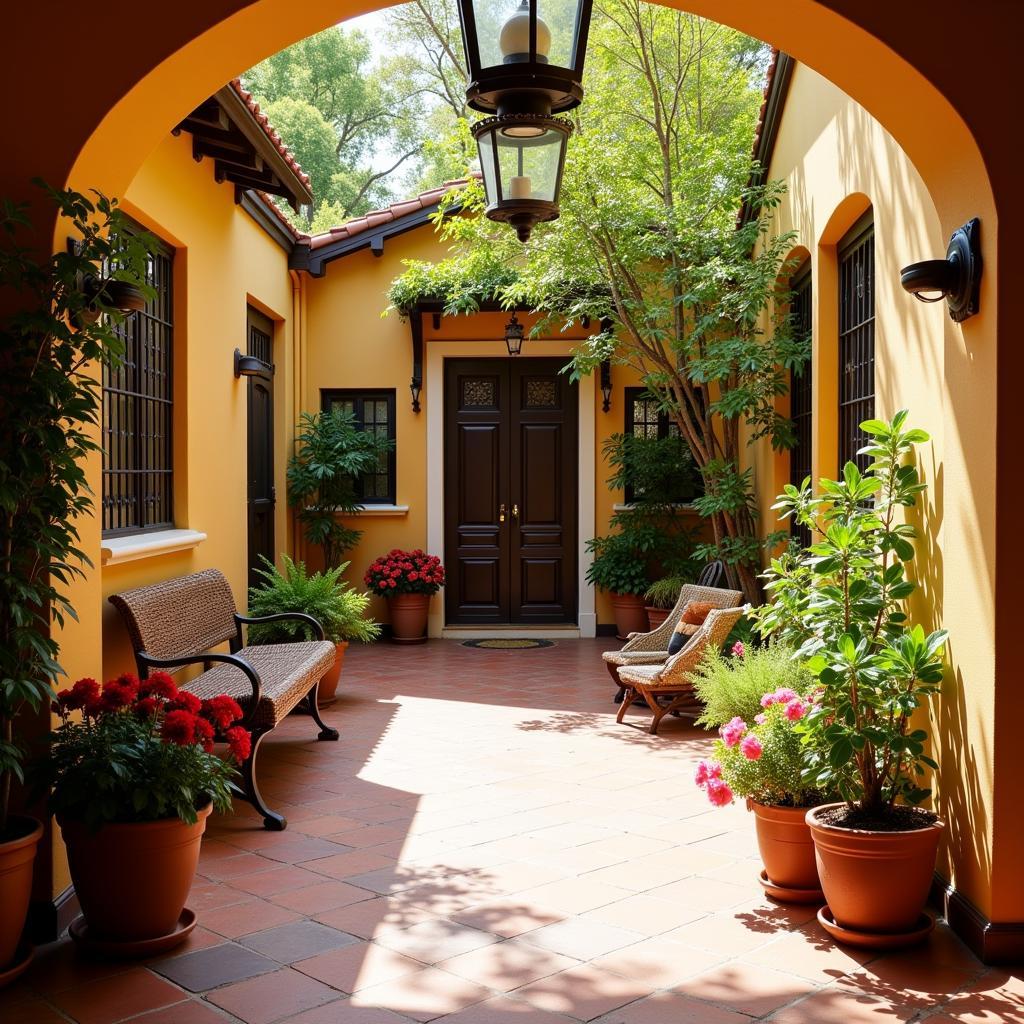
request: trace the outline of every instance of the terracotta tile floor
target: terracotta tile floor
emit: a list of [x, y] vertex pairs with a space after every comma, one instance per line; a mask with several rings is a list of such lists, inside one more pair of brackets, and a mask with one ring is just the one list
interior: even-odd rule
[[818, 930], [810, 909], [778, 906], [761, 897], [752, 825], [742, 807], [714, 811], [691, 783], [693, 764], [706, 751], [708, 737], [682, 721], [668, 719], [659, 738], [615, 724], [609, 682], [599, 656], [607, 641], [564, 641], [549, 649], [498, 653], [437, 641], [422, 647], [349, 649], [340, 699], [326, 715], [341, 731], [340, 743], [316, 743], [309, 719], [295, 716], [264, 744], [260, 774], [266, 795], [290, 820], [286, 833], [266, 833], [246, 804], [210, 823], [191, 903], [201, 921], [189, 944], [161, 962], [114, 964], [84, 961], [66, 940], [41, 950], [27, 977], [0, 996], [2, 1024], [112, 1024], [123, 1019], [148, 1024], [275, 1024], [401, 1024], [439, 1020], [452, 1024], [550, 1024], [594, 1020], [602, 1024], [735, 1024], [757, 1018], [785, 1024], [882, 1024], [887, 1021], [1024, 1022], [1024, 974], [984, 968], [943, 926], [919, 949], [881, 958], [835, 946]]

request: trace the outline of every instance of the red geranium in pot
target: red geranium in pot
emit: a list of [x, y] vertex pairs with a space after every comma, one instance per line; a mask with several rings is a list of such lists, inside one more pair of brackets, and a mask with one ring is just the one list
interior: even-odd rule
[[400, 643], [421, 643], [425, 641], [428, 610], [430, 599], [445, 583], [445, 572], [439, 558], [417, 549], [409, 552], [394, 549], [373, 562], [365, 572], [364, 581], [369, 591], [385, 598], [389, 603], [393, 640]]
[[[239, 724], [243, 711], [231, 697], [222, 695], [203, 700], [177, 687], [170, 675], [158, 671], [142, 681], [127, 673], [100, 686], [94, 679], [81, 679], [57, 696], [54, 708], [61, 718], [46, 759], [38, 766], [37, 779], [52, 787], [51, 805], [64, 836], [72, 879], [84, 916], [72, 925], [71, 936], [101, 953], [128, 956], [150, 955], [180, 943], [195, 925], [195, 915], [184, 907], [196, 868], [206, 819], [212, 809], [229, 810], [235, 765], [250, 755], [250, 733]], [[226, 758], [213, 753], [218, 739], [228, 744]]]

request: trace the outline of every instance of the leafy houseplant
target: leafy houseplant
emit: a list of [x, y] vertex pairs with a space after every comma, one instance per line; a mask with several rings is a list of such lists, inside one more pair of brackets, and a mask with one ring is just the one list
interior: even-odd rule
[[[931, 878], [942, 823], [934, 813], [915, 807], [930, 794], [921, 781], [927, 769], [938, 767], [925, 750], [927, 732], [911, 725], [912, 716], [939, 687], [943, 677], [944, 630], [930, 633], [909, 624], [902, 605], [915, 589], [905, 570], [914, 555], [915, 527], [897, 517], [900, 508], [912, 508], [925, 488], [909, 458], [915, 446], [928, 440], [926, 432], [906, 427], [907, 411], [899, 411], [889, 423], [871, 419], [860, 426], [872, 439], [862, 451], [872, 459], [863, 476], [854, 463], [845, 464], [842, 480], [821, 480], [821, 495], [812, 495], [807, 481], [802, 488], [788, 487], [775, 508], [818, 532], [822, 539], [802, 554], [775, 559], [767, 575], [771, 603], [759, 612], [761, 628], [796, 646], [820, 685], [818, 704], [804, 723], [808, 782], [840, 796], [843, 802], [816, 809], [808, 816], [820, 857], [829, 861], [823, 880], [831, 914], [838, 925], [858, 933], [912, 933], [919, 923]], [[892, 861], [869, 856], [881, 843], [900, 852]], [[867, 850], [867, 861], [854, 855]]]
[[0, 290], [10, 295], [14, 312], [0, 322], [0, 403], [6, 428], [0, 434], [0, 906], [0, 975], [14, 958], [28, 905], [34, 850], [42, 831], [35, 819], [11, 814], [12, 782], [23, 777], [23, 747], [16, 732], [19, 715], [39, 713], [53, 697], [53, 683], [62, 671], [51, 625], [61, 626], [73, 612], [66, 589], [89, 562], [80, 548], [76, 520], [91, 513], [93, 503], [82, 462], [98, 447], [93, 434], [100, 406], [99, 383], [93, 367], [105, 360], [116, 360], [124, 349], [116, 330], [125, 316], [113, 303], [132, 291], [131, 306], [152, 292], [145, 283], [145, 236], [122, 236], [116, 202], [98, 194], [92, 199], [70, 191], [57, 191], [42, 186], [59, 213], [64, 233], [76, 237], [75, 245], [42, 260], [21, 244], [20, 232], [32, 230], [24, 207], [5, 202], [0, 210]]
[[394, 445], [391, 441], [359, 428], [352, 413], [333, 410], [315, 414], [303, 413], [300, 417], [296, 439], [296, 448], [287, 465], [288, 504], [296, 510], [307, 542], [322, 548], [326, 568], [335, 568], [343, 554], [358, 542], [362, 533], [343, 524], [338, 517], [355, 514], [362, 507], [357, 492], [357, 482], [362, 475], [375, 469]]
[[[354, 639], [367, 644], [380, 636], [380, 626], [366, 616], [370, 601], [370, 597], [349, 587], [341, 577], [349, 563], [344, 563], [326, 571], [309, 574], [303, 562], [294, 563], [287, 555], [281, 555], [285, 571], [281, 572], [268, 560], [263, 559], [266, 568], [256, 570], [265, 582], [249, 590], [249, 615], [260, 616], [291, 612], [300, 612], [310, 615], [322, 625], [327, 639], [336, 644], [337, 652], [333, 668], [321, 679], [318, 689], [318, 703], [325, 704], [334, 699], [348, 642]], [[271, 644], [315, 639], [309, 626], [299, 620], [280, 621], [249, 626], [249, 642], [255, 644]]]
[[404, 643], [419, 643], [424, 641], [430, 598], [445, 584], [445, 571], [439, 559], [420, 550], [406, 551], [395, 549], [378, 558], [366, 570], [364, 580], [370, 592], [389, 600], [393, 641]]
[[[98, 939], [125, 953], [150, 951], [152, 943], [175, 945], [190, 931], [181, 916], [195, 871], [206, 818], [212, 809], [229, 810], [235, 765], [250, 756], [251, 736], [241, 724], [242, 709], [226, 694], [203, 700], [179, 688], [168, 674], [158, 671], [141, 681], [128, 673], [101, 685], [86, 677], [58, 694], [54, 706], [61, 719], [46, 757], [37, 766], [39, 783], [51, 787], [50, 805], [62, 829], [75, 889], [83, 910], [89, 939]], [[229, 745], [226, 760], [213, 753], [217, 738]], [[110, 899], [115, 887], [119, 898]]]
[[[785, 686], [762, 694], [750, 724], [738, 715], [721, 725], [713, 759], [700, 762], [694, 779], [715, 806], [725, 806], [737, 796], [746, 798], [748, 807], [754, 812], [759, 848], [765, 866], [761, 884], [774, 898], [789, 902], [814, 902], [822, 899], [810, 830], [805, 820], [806, 809], [824, 802], [821, 792], [803, 780], [805, 753], [797, 725], [813, 707], [806, 678], [801, 692]], [[740, 667], [723, 671], [743, 671]]]

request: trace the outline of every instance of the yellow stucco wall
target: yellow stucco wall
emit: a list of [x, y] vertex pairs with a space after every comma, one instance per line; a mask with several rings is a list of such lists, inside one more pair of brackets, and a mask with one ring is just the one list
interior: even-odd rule
[[[836, 243], [870, 205], [874, 215], [876, 275], [876, 415], [887, 418], [902, 407], [911, 409], [911, 422], [929, 431], [932, 441], [920, 448], [920, 470], [930, 489], [916, 522], [920, 529], [919, 555], [915, 565], [920, 587], [910, 611], [928, 628], [948, 627], [951, 668], [932, 721], [941, 768], [937, 782], [937, 804], [948, 824], [941, 869], [984, 912], [1001, 918], [1014, 900], [1009, 891], [997, 892], [992, 860], [996, 798], [993, 757], [995, 679], [993, 605], [994, 571], [994, 405], [988, 385], [995, 377], [994, 350], [965, 346], [962, 329], [948, 319], [945, 304], [923, 305], [901, 290], [900, 267], [944, 254], [947, 240], [928, 191], [913, 164], [891, 136], [863, 108], [815, 72], [800, 64], [794, 70], [769, 174], [786, 182], [789, 190], [774, 222], [778, 232], [796, 231], [796, 245], [808, 251], [813, 275], [814, 479], [835, 475], [837, 458], [838, 324]], [[788, 456], [776, 457], [763, 445], [752, 456], [765, 529], [776, 525], [769, 506], [789, 476]]]

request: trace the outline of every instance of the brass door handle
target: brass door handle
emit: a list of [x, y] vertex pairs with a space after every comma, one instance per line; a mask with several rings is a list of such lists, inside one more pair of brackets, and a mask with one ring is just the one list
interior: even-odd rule
[[519, 511], [518, 504], [514, 503], [512, 507], [512, 514], [513, 518], [517, 518], [518, 520], [519, 515]]
[[506, 518], [506, 507], [504, 503], [502, 503], [499, 508], [499, 515], [498, 519], [499, 523], [504, 523]]

